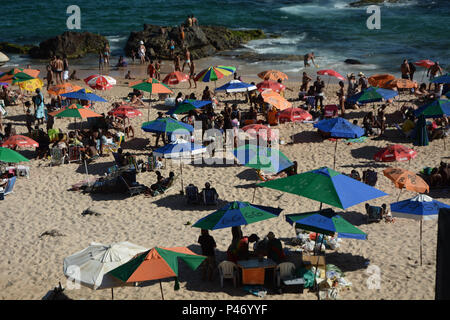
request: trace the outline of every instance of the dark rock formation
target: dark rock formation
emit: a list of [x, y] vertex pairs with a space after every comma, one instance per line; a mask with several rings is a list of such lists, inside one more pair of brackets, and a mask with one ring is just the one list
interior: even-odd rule
[[346, 59], [344, 62], [348, 64], [362, 64], [359, 60], [353, 59]]
[[220, 51], [238, 48], [241, 44], [254, 39], [262, 39], [267, 37], [261, 30], [232, 30], [224, 27], [216, 26], [196, 26], [184, 28], [185, 38], [183, 43], [181, 40], [179, 27], [164, 27], [146, 24], [143, 31], [135, 32], [131, 32], [125, 47], [125, 54], [130, 57], [133, 50], [137, 53], [140, 41], [143, 41], [147, 51], [147, 55], [164, 59], [170, 59], [170, 41], [174, 39], [175, 45], [174, 53], [182, 56], [184, 52], [184, 47], [188, 47], [193, 59], [197, 59], [213, 55]]
[[23, 54], [28, 54], [31, 49], [37, 46], [29, 45], [20, 45], [12, 43], [4, 42], [0, 42], [0, 51], [5, 52], [3, 53]]
[[84, 56], [88, 53], [97, 53], [101, 51], [109, 41], [103, 36], [87, 32], [76, 32], [68, 31], [56, 37], [44, 41], [39, 44], [39, 47], [32, 48], [29, 53], [33, 58], [44, 59], [48, 59], [54, 54], [59, 55], [66, 54], [70, 58], [79, 58]]

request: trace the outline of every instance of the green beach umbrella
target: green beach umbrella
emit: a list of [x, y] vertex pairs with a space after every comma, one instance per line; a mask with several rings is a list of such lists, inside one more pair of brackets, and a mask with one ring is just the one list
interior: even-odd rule
[[[184, 247], [174, 247], [170, 248], [156, 247], [137, 256], [126, 263], [107, 273], [124, 282], [130, 283], [164, 279], [166, 278], [175, 277], [175, 290], [179, 290], [178, 275], [178, 263], [179, 259], [183, 261], [193, 270], [197, 269], [198, 267], [207, 257], [199, 255]], [[160, 283], [162, 298], [164, 300], [162, 289], [161, 280]]]
[[76, 118], [81, 118], [83, 119], [91, 117], [101, 117], [101, 115], [96, 113], [93, 111], [78, 104], [73, 104], [65, 108], [55, 111], [49, 114], [55, 117]]
[[12, 84], [15, 84], [27, 81], [32, 79], [36, 79], [31, 76], [23, 72], [19, 72], [14, 75], [12, 79]]
[[234, 149], [233, 153], [240, 163], [247, 167], [258, 169], [273, 173], [277, 173], [293, 165], [293, 163], [278, 149], [267, 148], [263, 147], [259, 147], [251, 144], [248, 144]]
[[318, 169], [280, 179], [273, 180], [261, 183], [259, 186], [266, 187], [298, 195], [337, 207], [342, 209], [346, 209], [354, 205], [376, 198], [387, 195], [386, 193], [331, 169], [327, 167], [323, 167]]
[[30, 161], [19, 153], [13, 150], [8, 148], [0, 147], [0, 162], [12, 163], [16, 163], [26, 161]]
[[165, 118], [158, 118], [152, 121], [142, 123], [141, 129], [146, 132], [173, 132], [177, 130], [182, 130], [190, 132], [194, 132], [194, 128], [190, 125], [167, 117]]
[[237, 226], [245, 225], [277, 217], [283, 209], [256, 205], [245, 202], [233, 201], [222, 208], [197, 221], [193, 226], [202, 229], [213, 230]]

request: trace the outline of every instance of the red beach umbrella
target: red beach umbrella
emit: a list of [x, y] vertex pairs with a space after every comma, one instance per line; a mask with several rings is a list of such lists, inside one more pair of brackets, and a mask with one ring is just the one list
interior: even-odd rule
[[38, 147], [39, 145], [37, 142], [30, 138], [22, 135], [13, 135], [15, 136], [11, 136], [4, 141], [3, 142], [1, 146], [4, 147], [8, 148], [21, 147]]
[[337, 72], [331, 69], [323, 69], [325, 70], [321, 70], [317, 71], [317, 74], [320, 75], [325, 75], [338, 78], [340, 80], [345, 81], [345, 78]]
[[388, 147], [384, 148], [374, 155], [374, 160], [377, 161], [387, 162], [400, 161], [409, 161], [417, 156], [417, 152], [412, 149], [396, 144], [398, 145], [389, 145]]
[[179, 71], [175, 71], [175, 72], [170, 73], [164, 78], [162, 82], [168, 85], [174, 85], [178, 84], [182, 82], [185, 82], [189, 80], [189, 75], [186, 74]]
[[264, 80], [256, 85], [258, 91], [262, 92], [267, 89], [270, 89], [278, 93], [286, 88], [286, 86], [278, 82], [269, 80]]

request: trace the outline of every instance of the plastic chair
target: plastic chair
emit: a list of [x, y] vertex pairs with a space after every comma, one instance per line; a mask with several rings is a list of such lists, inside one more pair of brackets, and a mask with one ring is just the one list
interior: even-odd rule
[[8, 179], [8, 182], [5, 188], [4, 192], [4, 196], [9, 195], [7, 194], [13, 193], [13, 189], [16, 181], [16, 177], [15, 176]]
[[64, 156], [62, 151], [60, 148], [56, 147], [52, 148], [50, 150], [51, 161], [50, 166], [64, 164], [64, 160], [66, 156]]
[[283, 262], [278, 265], [275, 269], [275, 275], [274, 280], [277, 287], [281, 287], [281, 280], [288, 279], [293, 277], [296, 269], [294, 263], [290, 262]]
[[82, 160], [80, 147], [78, 146], [69, 146], [68, 151], [68, 161], [69, 163], [74, 162], [78, 162]]
[[221, 285], [222, 289], [224, 287], [223, 283], [224, 279], [233, 279], [234, 288], [235, 287], [237, 287], [238, 277], [239, 277], [238, 268], [236, 264], [232, 262], [228, 261], [222, 261], [218, 266], [220, 278]]

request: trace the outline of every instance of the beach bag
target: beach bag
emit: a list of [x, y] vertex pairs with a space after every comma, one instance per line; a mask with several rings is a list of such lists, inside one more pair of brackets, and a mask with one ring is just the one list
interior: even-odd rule
[[361, 181], [361, 178], [359, 172], [355, 170], [352, 170], [350, 176], [352, 178], [356, 180]]
[[370, 206], [368, 210], [368, 220], [369, 222], [374, 221], [378, 221], [382, 220], [382, 207]]
[[363, 172], [363, 182], [373, 187], [376, 185], [378, 177], [377, 176], [377, 172], [373, 170], [369, 169]]

